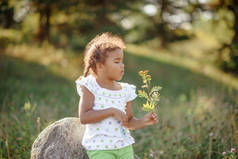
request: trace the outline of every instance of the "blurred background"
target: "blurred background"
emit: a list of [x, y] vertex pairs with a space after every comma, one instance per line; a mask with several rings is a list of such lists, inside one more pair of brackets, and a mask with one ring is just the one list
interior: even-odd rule
[[[131, 132], [137, 142], [134, 146], [135, 152], [142, 159], [154, 158], [159, 159], [200, 159], [205, 158], [212, 159], [225, 158], [224, 152], [233, 154], [233, 159], [237, 158], [237, 152], [230, 152], [231, 147], [238, 149], [238, 1], [234, 0], [130, 0], [126, 1], [118, 0], [111, 1], [105, 0], [0, 0], [0, 158], [9, 159], [30, 158], [31, 145], [41, 131], [50, 124], [57, 120], [67, 117], [77, 117], [79, 97], [76, 92], [76, 86], [74, 82], [83, 72], [83, 52], [87, 43], [98, 34], [105, 32], [111, 32], [119, 35], [126, 41], [125, 58], [125, 75], [121, 81], [137, 85], [137, 90], [141, 89], [142, 82], [138, 74], [139, 70], [149, 70], [152, 77], [152, 85], [162, 85], [159, 107], [159, 124]], [[135, 116], [139, 118], [143, 116], [142, 105], [145, 101], [138, 98], [133, 103], [133, 109]]]

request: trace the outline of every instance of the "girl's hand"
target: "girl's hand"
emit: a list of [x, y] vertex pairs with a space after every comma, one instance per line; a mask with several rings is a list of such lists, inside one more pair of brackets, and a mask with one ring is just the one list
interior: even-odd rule
[[126, 113], [123, 112], [118, 109], [114, 108], [112, 108], [112, 116], [123, 123], [127, 123], [128, 122], [128, 118], [126, 114]]
[[158, 119], [157, 114], [153, 112], [148, 112], [150, 113], [145, 114], [144, 118], [143, 116], [144, 121], [147, 126], [152, 125], [158, 123]]

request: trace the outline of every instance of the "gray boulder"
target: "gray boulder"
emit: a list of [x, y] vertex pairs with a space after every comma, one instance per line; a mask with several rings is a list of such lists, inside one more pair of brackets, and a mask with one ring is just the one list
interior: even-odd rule
[[[82, 139], [85, 128], [85, 126], [81, 124], [79, 118], [71, 117], [67, 118], [65, 118], [55, 122], [50, 125], [43, 130], [39, 135], [34, 142], [32, 146], [31, 155], [31, 159], [88, 159], [88, 157], [86, 153], [86, 151], [81, 144]], [[135, 154], [135, 159], [140, 159], [136, 156]]]

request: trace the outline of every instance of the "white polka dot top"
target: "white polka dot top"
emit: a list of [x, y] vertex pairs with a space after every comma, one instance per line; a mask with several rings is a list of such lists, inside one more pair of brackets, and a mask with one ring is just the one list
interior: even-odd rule
[[[86, 124], [86, 129], [83, 137], [82, 144], [87, 150], [103, 150], [118, 149], [132, 144], [135, 142], [133, 137], [131, 136], [130, 132], [126, 127], [122, 126], [121, 122], [117, 120], [113, 117], [109, 117], [99, 122], [95, 123]], [[96, 78], [92, 75], [88, 75], [90, 76], [84, 77], [80, 80], [76, 80], [76, 85], [79, 96], [81, 96], [81, 85], [85, 86], [88, 90], [94, 94], [95, 98], [93, 108], [95, 110], [100, 110], [112, 107], [116, 108], [124, 112], [126, 107], [126, 103], [133, 100], [137, 97], [136, 92], [136, 86], [127, 83], [119, 82], [123, 88], [119, 90], [111, 90], [104, 88], [100, 87], [96, 80]]]

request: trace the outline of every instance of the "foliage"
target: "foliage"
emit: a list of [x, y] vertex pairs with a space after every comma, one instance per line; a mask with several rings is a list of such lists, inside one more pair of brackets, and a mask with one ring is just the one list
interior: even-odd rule
[[143, 110], [148, 111], [153, 111], [155, 110], [157, 105], [158, 105], [160, 93], [158, 92], [163, 88], [160, 86], [153, 86], [150, 90], [150, 82], [152, 78], [151, 79], [151, 75], [148, 74], [148, 70], [144, 71], [139, 71], [139, 75], [140, 75], [144, 84], [144, 85], [140, 86], [143, 88], [146, 88], [146, 90], [139, 90], [138, 92], [138, 96], [146, 99], [146, 103], [144, 104], [143, 105]]
[[[223, 83], [219, 83], [201, 74], [189, 71], [182, 67], [174, 66], [174, 62], [166, 63], [155, 58], [148, 58], [128, 53], [125, 56], [126, 71], [124, 80], [129, 83], [133, 82], [135, 85], [140, 86], [140, 80], [137, 75], [137, 69], [140, 70], [146, 69], [151, 71], [154, 80], [150, 80], [152, 86], [158, 80], [163, 88], [163, 97], [160, 102], [160, 120], [157, 126], [149, 127], [131, 132], [136, 142], [134, 146], [135, 153], [141, 158], [166, 158], [191, 159], [208, 158], [209, 150], [210, 149], [211, 158], [216, 159], [222, 158], [222, 152], [231, 146], [237, 149], [238, 142], [238, 138], [235, 132], [238, 131], [237, 118], [237, 91], [231, 87], [227, 90]], [[74, 73], [74, 69], [78, 70], [81, 66], [68, 67], [68, 65], [53, 65], [50, 63], [59, 62], [66, 59], [72, 64], [76, 57], [69, 60], [65, 54], [61, 54], [64, 58], [55, 58], [60, 55], [60, 51], [51, 47], [42, 48], [27, 46], [23, 48], [19, 46], [14, 50], [9, 50], [9, 56], [0, 58], [1, 67], [0, 86], [0, 111], [0, 158], [30, 158], [31, 145], [37, 136], [46, 126], [55, 121], [68, 116], [77, 116], [78, 102], [78, 97], [75, 89], [74, 80], [79, 75]], [[133, 106], [134, 115], [139, 118], [144, 114], [140, 110]], [[144, 102], [139, 99], [135, 101], [134, 105], [142, 105]], [[45, 64], [44, 62], [47, 56], [50, 64]], [[39, 56], [41, 51], [44, 52], [44, 57]], [[59, 74], [60, 71], [64, 71], [68, 73]], [[75, 74], [69, 79], [70, 74]], [[15, 54], [18, 58], [12, 58]], [[32, 63], [28, 60], [33, 58]]]
[[224, 151], [222, 154], [224, 158], [225, 159], [237, 159], [237, 153], [235, 149], [236, 148], [231, 148], [231, 150], [229, 151]]

